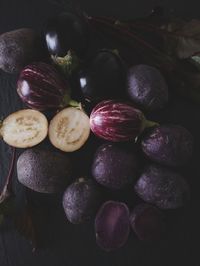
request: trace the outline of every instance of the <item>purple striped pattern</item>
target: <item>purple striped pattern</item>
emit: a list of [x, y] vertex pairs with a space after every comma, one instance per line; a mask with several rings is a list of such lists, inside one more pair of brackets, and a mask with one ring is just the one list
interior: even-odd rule
[[60, 75], [54, 67], [45, 63], [41, 62], [37, 62], [27, 66], [21, 71], [19, 79], [17, 83], [17, 91], [20, 97], [25, 104], [31, 108], [39, 110], [56, 109], [62, 106], [64, 96], [69, 93], [69, 86], [67, 82]]
[[116, 142], [135, 140], [136, 137], [141, 133], [144, 116], [142, 112], [134, 107], [133, 105], [113, 100], [107, 100], [99, 103], [93, 110], [90, 117], [90, 123], [91, 129], [95, 135], [106, 140]]

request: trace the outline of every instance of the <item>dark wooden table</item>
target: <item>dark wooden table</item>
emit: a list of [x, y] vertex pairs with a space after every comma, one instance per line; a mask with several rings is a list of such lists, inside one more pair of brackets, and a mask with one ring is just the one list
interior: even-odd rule
[[[195, 139], [195, 155], [190, 167], [188, 168], [187, 173], [192, 192], [192, 197], [190, 205], [185, 212], [178, 211], [174, 214], [174, 220], [170, 221], [170, 229], [165, 239], [161, 242], [149, 245], [140, 243], [132, 234], [125, 247], [113, 253], [106, 253], [100, 250], [96, 245], [92, 222], [84, 225], [74, 226], [68, 223], [65, 218], [61, 205], [57, 204], [59, 200], [47, 196], [39, 195], [33, 195], [34, 203], [38, 211], [38, 217], [46, 212], [45, 225], [43, 220], [40, 233], [43, 240], [43, 244], [41, 248], [32, 253], [32, 247], [27, 240], [18, 233], [14, 228], [13, 224], [9, 221], [0, 228], [0, 266], [95, 266], [200, 266], [199, 250], [200, 224], [198, 217], [199, 205], [200, 171], [199, 172], [200, 158], [200, 107], [180, 99], [173, 103], [169, 109], [162, 112], [163, 120], [181, 124], [193, 132]], [[146, 15], [150, 12], [154, 4], [161, 3], [168, 9], [179, 15], [186, 17], [199, 17], [199, 10], [195, 5], [196, 0], [190, 0], [185, 3], [181, 0], [169, 1], [140, 0], [136, 1], [128, 0], [119, 1], [109, 0], [94, 1], [90, 0], [78, 1], [88, 14], [99, 15], [110, 15], [122, 18], [127, 18]], [[46, 0], [37, 0], [33, 1], [21, 0], [0, 0], [0, 33], [21, 27], [32, 27], [38, 29], [42, 26], [46, 18], [51, 15], [60, 12], [60, 8]], [[0, 71], [0, 117], [4, 117], [10, 113], [20, 109], [21, 103], [18, 98], [15, 87], [16, 77], [4, 73]], [[7, 172], [10, 154], [10, 148], [2, 142], [0, 144], [0, 184], [2, 185], [5, 176]], [[13, 184], [17, 195], [18, 203], [23, 202], [24, 192], [24, 188], [17, 182], [15, 174]]]

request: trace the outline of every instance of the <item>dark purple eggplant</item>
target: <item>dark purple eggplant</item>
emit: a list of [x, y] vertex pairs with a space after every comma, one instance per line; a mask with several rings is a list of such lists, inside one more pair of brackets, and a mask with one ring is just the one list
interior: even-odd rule
[[151, 126], [156, 125], [156, 123], [146, 120], [143, 113], [138, 109], [137, 109], [131, 104], [126, 103], [114, 100], [107, 100], [99, 103], [92, 111], [90, 118], [90, 123], [91, 129], [95, 135], [106, 140], [116, 142], [130, 141], [134, 141], [145, 128]]
[[99, 184], [108, 188], [115, 190], [124, 188], [129, 185], [133, 183], [137, 176], [138, 163], [136, 153], [133, 151], [121, 146], [121, 145], [115, 143], [109, 144], [111, 143], [105, 143], [98, 148], [94, 156], [94, 159], [92, 165], [92, 175]]
[[98, 245], [104, 250], [107, 251], [111, 251], [119, 248], [123, 246], [126, 242], [128, 238], [130, 229], [129, 218], [129, 210], [125, 203], [113, 201], [106, 201], [101, 207], [96, 216], [95, 223], [96, 240]]
[[80, 88], [86, 100], [96, 102], [107, 99], [119, 99], [124, 98], [125, 92], [125, 87], [126, 71], [125, 66], [121, 59], [117, 53], [113, 51], [104, 49], [97, 52], [85, 65], [79, 74], [79, 80]]
[[67, 188], [64, 193], [63, 198], [63, 207], [67, 218], [71, 223], [75, 224], [79, 224], [87, 221], [95, 217], [95, 215], [102, 202], [102, 198], [101, 196], [100, 189], [93, 179], [85, 178], [80, 178], [77, 180], [69, 186]]
[[178, 173], [167, 168], [156, 165], [150, 165], [146, 167], [137, 181], [134, 187], [136, 194], [140, 197], [146, 202], [157, 206], [162, 209], [175, 209], [183, 206], [187, 204], [190, 198], [190, 188], [186, 180]]
[[66, 55], [70, 49], [71, 50], [75, 51], [78, 56], [81, 56], [85, 51], [87, 47], [88, 41], [88, 32], [89, 34], [88, 25], [86, 20], [83, 16], [70, 13], [66, 12], [54, 17], [49, 19], [46, 24], [45, 29], [45, 37], [48, 50], [50, 54], [62, 57]]
[[140, 106], [144, 109], [150, 111], [158, 110], [164, 107], [168, 101], [168, 87], [164, 78], [161, 73], [158, 69], [148, 65], [144, 65], [140, 64], [132, 67], [129, 69], [127, 77], [127, 92], [129, 97], [132, 101]]
[[179, 125], [161, 125], [151, 130], [142, 138], [141, 145], [142, 150], [146, 157], [147, 157], [153, 161], [164, 165], [173, 167], [177, 166], [181, 166], [187, 163], [191, 159], [193, 152], [193, 148], [194, 144], [193, 137], [189, 131], [185, 128]]
[[143, 241], [155, 241], [161, 239], [162, 236], [165, 230], [166, 226], [165, 227], [164, 217], [162, 213], [159, 209], [154, 206], [145, 203], [141, 203], [135, 207], [131, 213], [130, 218], [131, 227], [139, 239]]
[[71, 100], [70, 96], [69, 85], [67, 81], [63, 79], [54, 67], [48, 64], [40, 62], [38, 62], [27, 66], [21, 71], [20, 76], [17, 83], [17, 91], [20, 97], [25, 104], [31, 108], [38, 110], [59, 109], [69, 105]]

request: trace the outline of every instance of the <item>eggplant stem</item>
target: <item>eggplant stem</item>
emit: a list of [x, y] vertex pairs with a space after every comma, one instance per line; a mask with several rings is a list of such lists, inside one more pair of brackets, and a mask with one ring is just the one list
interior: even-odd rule
[[81, 109], [81, 103], [71, 99], [69, 102], [69, 106], [73, 107], [77, 107]]
[[160, 124], [157, 122], [145, 119], [143, 125], [143, 130], [146, 128], [157, 126]]
[[16, 157], [16, 148], [13, 148], [12, 151], [11, 163], [10, 163], [8, 175], [7, 175], [5, 183], [2, 191], [0, 195], [0, 203], [1, 203], [7, 199], [11, 194], [12, 192], [12, 178], [14, 170], [14, 168]]
[[60, 68], [64, 75], [70, 76], [75, 70], [79, 68], [81, 62], [80, 61], [80, 60], [76, 54], [73, 50], [69, 50], [67, 54], [64, 57], [52, 56], [51, 57], [55, 65], [56, 65]]
[[72, 106], [70, 107], [80, 107], [80, 103], [72, 99], [71, 98], [69, 94], [65, 94], [64, 99], [63, 97], [63, 101], [60, 107], [63, 108]]

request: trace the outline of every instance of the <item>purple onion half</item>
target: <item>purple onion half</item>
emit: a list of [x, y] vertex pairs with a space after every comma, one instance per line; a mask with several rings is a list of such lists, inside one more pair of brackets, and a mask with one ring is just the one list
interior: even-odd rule
[[132, 104], [122, 102], [114, 100], [107, 100], [99, 103], [92, 111], [90, 118], [90, 123], [91, 129], [95, 135], [106, 140], [115, 142], [119, 142], [135, 140], [143, 130], [147, 127], [156, 125], [157, 123], [146, 120], [141, 110], [135, 108]]
[[17, 91], [20, 97], [25, 104], [31, 108], [38, 110], [59, 109], [69, 105], [70, 100], [69, 85], [67, 81], [63, 79], [61, 75], [57, 71], [54, 66], [41, 62], [37, 62], [27, 66], [21, 71], [20, 76], [17, 83]]

